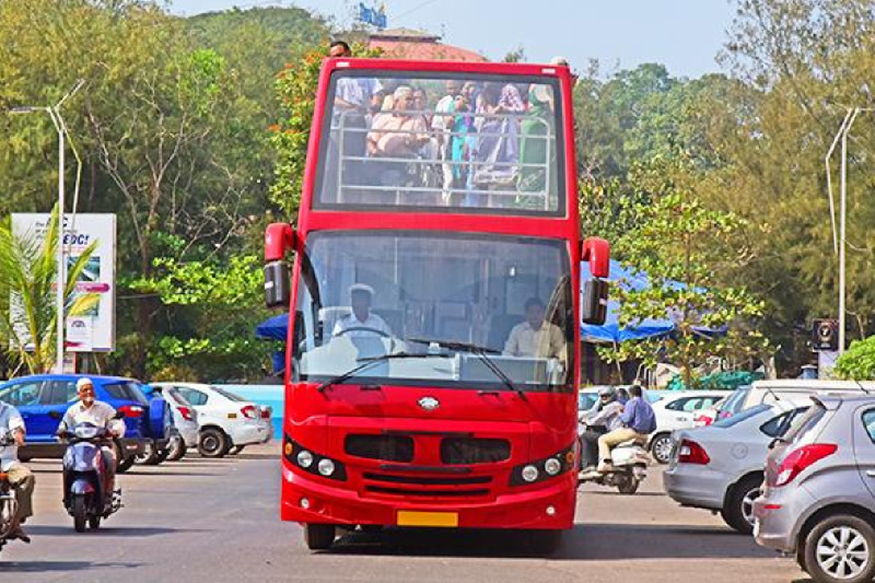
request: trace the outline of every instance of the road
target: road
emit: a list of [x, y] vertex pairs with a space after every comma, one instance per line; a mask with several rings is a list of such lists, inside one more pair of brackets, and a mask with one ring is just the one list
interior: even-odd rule
[[806, 580], [794, 561], [757, 547], [752, 539], [730, 533], [719, 518], [707, 512], [680, 508], [662, 493], [659, 469], [655, 469], [638, 495], [625, 497], [605, 488], [589, 487], [579, 499], [578, 524], [566, 539], [562, 550], [549, 560], [531, 555], [523, 543], [501, 532], [480, 533], [391, 531], [381, 536], [358, 534], [345, 537], [332, 552], [312, 554], [303, 546], [301, 527], [278, 521], [278, 447], [274, 444], [218, 461], [194, 457], [156, 467], [137, 467], [120, 478], [126, 507], [106, 521], [99, 531], [77, 534], [61, 506], [59, 462], [35, 461], [30, 464], [37, 474], [36, 517], [27, 525], [33, 544], [11, 543], [0, 554], [0, 580], [41, 583], [53, 581], [130, 583], [176, 581], [232, 582], [253, 581], [448, 583], [571, 582], [575, 581], [671, 583], [707, 578], [710, 583], [745, 581], [749, 583]]

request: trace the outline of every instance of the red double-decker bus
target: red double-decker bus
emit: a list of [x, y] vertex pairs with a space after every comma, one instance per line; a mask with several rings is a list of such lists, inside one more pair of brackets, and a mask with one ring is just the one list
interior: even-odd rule
[[[338, 527], [369, 526], [526, 529], [538, 531], [537, 540], [548, 547], [558, 543], [562, 530], [573, 525], [577, 479], [576, 391], [580, 374], [579, 322], [604, 320], [609, 245], [600, 239], [580, 240], [569, 69], [555, 66], [329, 58], [321, 71], [298, 225], [272, 224], [266, 233], [266, 292], [268, 305], [290, 307], [283, 433], [281, 518], [305, 525], [305, 539], [311, 550], [331, 547]], [[588, 261], [594, 277], [580, 295], [580, 260]]]

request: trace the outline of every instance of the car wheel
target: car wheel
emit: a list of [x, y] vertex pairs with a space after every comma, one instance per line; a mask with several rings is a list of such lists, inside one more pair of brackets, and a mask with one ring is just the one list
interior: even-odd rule
[[668, 464], [670, 460], [672, 447], [672, 442], [670, 434], [664, 433], [654, 437], [651, 442], [650, 450], [654, 460], [661, 464]]
[[331, 548], [335, 539], [336, 529], [334, 525], [326, 524], [315, 524], [309, 523], [304, 525], [304, 536], [307, 547], [311, 550], [326, 550]]
[[187, 447], [182, 437], [176, 436], [171, 441], [168, 447], [168, 452], [167, 461], [177, 461], [183, 458], [187, 452]]
[[761, 477], [755, 475], [744, 478], [734, 486], [726, 497], [723, 509], [721, 509], [721, 516], [728, 525], [739, 533], [748, 535], [752, 533], [754, 520], [753, 513], [753, 502], [760, 494]]
[[868, 522], [854, 515], [836, 515], [827, 518], [816, 525], [806, 537], [804, 554], [807, 571], [817, 583], [859, 583], [872, 581], [875, 576], [875, 530]]
[[223, 457], [227, 453], [229, 445], [229, 440], [226, 434], [221, 429], [210, 427], [201, 431], [198, 447], [198, 451], [203, 457], [216, 458]]
[[156, 463], [157, 455], [157, 450], [153, 442], [144, 444], [143, 452], [136, 455], [134, 459], [137, 464], [144, 465], [152, 465]]
[[130, 469], [134, 464], [135, 460], [135, 456], [130, 456], [120, 460], [117, 465], [116, 470], [117, 473], [124, 473]]
[[170, 452], [169, 445], [162, 449], [156, 449], [156, 454], [154, 460], [150, 461], [148, 465], [158, 465], [166, 461], [168, 457]]

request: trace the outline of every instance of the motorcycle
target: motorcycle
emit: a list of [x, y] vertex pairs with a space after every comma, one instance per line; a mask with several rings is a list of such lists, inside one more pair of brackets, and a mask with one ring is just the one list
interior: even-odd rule
[[74, 521], [74, 527], [77, 532], [83, 532], [87, 522], [91, 529], [98, 529], [102, 519], [107, 518], [121, 508], [121, 491], [114, 488], [114, 479], [106, 466], [107, 462], [100, 446], [112, 443], [111, 433], [105, 428], [87, 422], [78, 424], [70, 430], [59, 433], [59, 437], [67, 439], [69, 444], [62, 460], [64, 496], [64, 506]]
[[[18, 511], [18, 502], [13, 489], [6, 472], [0, 470], [0, 550], [12, 538], [11, 535], [14, 519]], [[13, 445], [14, 441], [11, 436], [0, 438], [0, 447]]]
[[620, 493], [630, 495], [636, 492], [647, 474], [647, 467], [651, 464], [651, 459], [641, 441], [634, 439], [619, 444], [610, 451], [612, 460], [610, 470], [604, 473], [592, 472], [585, 473], [581, 471], [579, 475], [578, 483], [581, 484], [590, 482], [609, 487], [616, 487]]

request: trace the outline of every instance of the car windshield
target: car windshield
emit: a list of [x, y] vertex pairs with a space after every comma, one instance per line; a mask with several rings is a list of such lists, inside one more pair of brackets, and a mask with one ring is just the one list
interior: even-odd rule
[[756, 416], [770, 409], [770, 406], [765, 404], [761, 404], [743, 411], [730, 417], [718, 420], [711, 425], [714, 427], [727, 428], [732, 427], [738, 424]]
[[332, 73], [324, 116], [314, 200], [314, 208], [358, 207], [364, 210], [384, 208], [420, 210], [424, 208], [452, 208], [454, 212], [564, 215], [563, 143], [557, 132], [562, 129], [559, 78], [492, 74], [337, 70]]
[[457, 235], [399, 231], [317, 232], [309, 236], [298, 294], [294, 372], [298, 379], [325, 381], [351, 370], [371, 359], [404, 352], [405, 358], [382, 359], [356, 373], [356, 377], [371, 382], [463, 388], [506, 388], [506, 378], [519, 390], [572, 391], [574, 322], [568, 258], [565, 241], [491, 235]]
[[720, 411], [732, 415], [738, 414], [751, 387], [739, 387], [729, 395], [720, 407]]
[[211, 389], [217, 393], [230, 400], [236, 402], [245, 402], [246, 400], [238, 395], [215, 385], [211, 385]]

